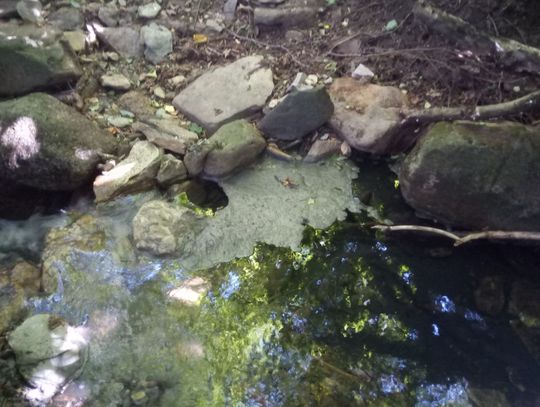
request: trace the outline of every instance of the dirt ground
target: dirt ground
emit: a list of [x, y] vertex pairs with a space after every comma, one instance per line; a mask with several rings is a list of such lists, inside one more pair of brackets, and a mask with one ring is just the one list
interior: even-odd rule
[[[318, 22], [302, 29], [303, 39], [295, 43], [286, 38], [286, 29], [282, 27], [255, 27], [249, 2], [238, 2], [243, 6], [234, 23], [219, 35], [209, 36], [207, 43], [196, 44], [192, 36], [198, 31], [190, 26], [178, 40], [171, 58], [157, 68], [157, 79], [146, 79], [141, 86], [150, 89], [159, 84], [166, 88], [168, 79], [179, 74], [185, 75], [189, 81], [212, 65], [227, 63], [247, 54], [262, 53], [275, 57], [272, 62], [277, 84], [274, 96], [280, 96], [297, 72], [332, 77], [349, 75], [358, 63], [364, 63], [376, 73], [375, 82], [399, 87], [407, 91], [413, 107], [422, 108], [426, 106], [472, 106], [511, 100], [538, 89], [540, 82], [540, 75], [515, 72], [501, 67], [496, 60], [488, 58], [464, 58], [460, 45], [447, 40], [416, 19], [412, 12], [415, 0], [327, 0], [326, 5], [319, 10]], [[533, 0], [434, 0], [430, 3], [462, 18], [491, 35], [508, 37], [532, 46], [540, 46], [540, 2]], [[190, 17], [194, 21], [214, 11], [221, 11], [222, 2], [207, 0], [185, 1], [178, 9], [179, 16]], [[524, 115], [515, 118], [525, 122], [533, 122], [537, 117]], [[396, 20], [397, 28], [389, 31], [384, 28], [392, 20]]]

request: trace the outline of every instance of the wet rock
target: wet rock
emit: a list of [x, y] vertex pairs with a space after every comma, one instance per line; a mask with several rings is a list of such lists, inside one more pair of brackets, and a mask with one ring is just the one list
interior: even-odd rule
[[483, 278], [480, 282], [479, 287], [475, 290], [474, 295], [476, 305], [479, 310], [489, 315], [496, 315], [503, 311], [505, 303], [505, 297], [503, 279], [498, 276], [491, 276]]
[[202, 142], [204, 143], [191, 145], [184, 158], [184, 163], [188, 171], [191, 176], [196, 176], [203, 172], [206, 158], [209, 153], [214, 147], [213, 145], [207, 142]]
[[190, 131], [180, 126], [176, 120], [166, 119], [147, 119], [143, 122], [138, 122], [133, 125], [134, 130], [143, 133], [148, 140], [158, 146], [175, 153], [183, 155], [185, 154], [187, 148], [192, 144], [197, 142], [198, 138], [197, 134]]
[[14, 17], [18, 15], [16, 5], [17, 7], [17, 4], [18, 0], [0, 0], [0, 18], [9, 18]]
[[148, 251], [153, 254], [158, 255], [166, 255], [181, 252], [184, 245], [192, 238], [193, 232], [193, 224], [196, 220], [195, 214], [190, 209], [174, 205], [161, 201], [152, 201], [143, 205], [133, 219], [133, 236], [137, 249]]
[[199, 304], [202, 297], [204, 297], [210, 288], [210, 283], [200, 277], [195, 277], [183, 282], [180, 286], [173, 289], [168, 292], [169, 297], [179, 301], [184, 304], [190, 306]]
[[63, 191], [74, 190], [90, 181], [100, 160], [99, 153], [114, 153], [117, 143], [109, 136], [76, 110], [62, 103], [52, 96], [40, 93], [35, 93], [24, 97], [0, 103], [0, 137], [3, 141], [0, 147], [0, 179], [8, 180], [16, 184], [49, 191]]
[[529, 187], [536, 184], [540, 172], [540, 141], [538, 128], [512, 123], [453, 122], [436, 124], [430, 128], [404, 160], [399, 176], [401, 191], [406, 201], [422, 216], [437, 219], [443, 223], [471, 229], [540, 231], [540, 189]]
[[2, 334], [12, 326], [22, 320], [26, 315], [26, 299], [31, 296], [37, 295], [40, 290], [40, 272], [36, 267], [29, 263], [22, 261], [11, 267], [0, 267], [0, 334]]
[[72, 51], [77, 52], [81, 52], [85, 50], [86, 46], [86, 34], [81, 31], [67, 31], [63, 33], [63, 38], [67, 43]]
[[141, 29], [141, 35], [144, 46], [144, 55], [147, 60], [155, 64], [162, 62], [168, 54], [172, 52], [172, 33], [165, 27], [155, 23], [151, 23]]
[[49, 15], [47, 19], [50, 24], [57, 27], [63, 31], [74, 31], [78, 30], [82, 27], [84, 23], [84, 19], [80, 10], [74, 7], [62, 7], [57, 10], [53, 12]]
[[393, 131], [401, 122], [400, 111], [407, 106], [407, 99], [398, 88], [375, 85], [364, 83], [351, 78], [339, 78], [334, 81], [330, 88], [329, 92], [335, 107], [334, 113], [330, 121], [331, 125], [342, 138], [348, 142], [354, 149], [375, 154], [385, 154], [393, 152]]
[[134, 114], [139, 118], [150, 117], [154, 115], [154, 110], [151, 105], [152, 102], [150, 98], [138, 91], [130, 91], [121, 96], [117, 101], [118, 106], [125, 110], [129, 111]]
[[176, 108], [192, 120], [200, 124], [211, 133], [215, 131], [222, 125], [235, 119], [248, 117], [261, 109], [270, 95], [274, 87], [270, 68], [263, 66], [263, 56], [249, 56], [240, 59], [231, 64], [217, 68], [202, 75], [175, 97], [172, 103]]
[[341, 140], [333, 139], [327, 139], [325, 140], [319, 139], [314, 142], [304, 160], [306, 162], [316, 162], [321, 160], [331, 155], [337, 154], [341, 154], [341, 146], [343, 142]]
[[42, 7], [41, 3], [37, 0], [20, 0], [16, 6], [17, 11], [20, 17], [25, 21], [36, 24], [37, 23], [41, 23], [43, 20], [42, 11]]
[[169, 154], [165, 154], [162, 159], [160, 167], [157, 176], [157, 180], [161, 187], [167, 187], [187, 179], [187, 171], [185, 166], [182, 161]]
[[152, 2], [138, 7], [138, 16], [141, 18], [148, 19], [152, 19], [156, 17], [158, 17], [157, 16], [161, 10], [161, 6], [157, 3], [156, 2]]
[[467, 391], [469, 399], [474, 407], [511, 407], [511, 405], [507, 399], [504, 393], [498, 390], [490, 389], [479, 388], [469, 387]]
[[130, 90], [131, 84], [128, 78], [121, 74], [115, 73], [111, 74], [106, 74], [101, 76], [100, 79], [101, 85], [106, 88], [117, 90], [125, 91]]
[[12, 41], [18, 39], [20, 44], [30, 45], [35, 47], [40, 46], [47, 46], [55, 44], [62, 34], [62, 31], [56, 27], [51, 25], [43, 25], [39, 26], [31, 24], [21, 24], [14, 20], [6, 22], [0, 21], [0, 39]]
[[80, 375], [87, 360], [88, 354], [88, 342], [83, 333], [83, 329], [71, 327], [60, 317], [47, 314], [41, 314], [30, 317], [26, 320], [9, 335], [8, 342], [16, 356], [17, 369], [33, 388], [25, 393], [32, 405], [43, 404], [52, 398], [66, 383]]
[[258, 126], [265, 136], [282, 140], [294, 140], [299, 139], [318, 128], [329, 120], [333, 112], [333, 104], [324, 87], [305, 90], [294, 92], [289, 95], [262, 119]]
[[48, 89], [65, 86], [76, 81], [82, 73], [72, 54], [67, 48], [58, 43], [47, 46], [35, 46], [29, 45], [22, 39], [7, 40], [0, 38], [0, 76], [0, 96], [13, 96], [25, 94], [37, 89]]
[[144, 43], [138, 30], [130, 27], [126, 27], [110, 28], [106, 27], [101, 29], [97, 30], [97, 35], [101, 40], [115, 51], [127, 58], [142, 57], [144, 50]]
[[79, 271], [84, 274], [84, 272], [78, 268], [73, 266], [78, 254], [85, 256], [91, 253], [102, 251], [105, 247], [105, 233], [103, 229], [96, 219], [90, 215], [84, 215], [78, 219], [73, 223], [66, 227], [59, 227], [51, 229], [46, 236], [44, 249], [42, 255], [42, 271], [41, 282], [43, 290], [46, 294], [52, 294], [56, 293], [62, 295], [64, 288], [67, 283], [80, 284], [85, 284], [85, 281], [81, 281], [77, 273]]
[[[198, 149], [205, 150], [201, 155], [199, 151], [189, 150], [186, 154], [186, 166], [189, 161], [190, 174], [193, 174], [194, 162], [198, 168], [202, 168], [201, 174], [205, 177], [210, 178], [220, 178], [229, 175], [236, 170], [245, 166], [253, 162], [256, 158], [266, 147], [266, 143], [264, 139], [255, 127], [245, 120], [238, 120], [224, 125], [213, 135], [204, 142], [210, 149]], [[196, 155], [199, 160], [193, 158], [192, 155]], [[203, 165], [200, 164], [204, 161]]]
[[146, 141], [142, 141], [134, 144], [128, 157], [116, 165], [112, 170], [105, 172], [96, 178], [93, 185], [97, 203], [109, 200], [117, 196], [130, 193], [148, 190], [155, 186], [155, 179], [160, 165], [161, 157], [161, 151], [151, 143]]

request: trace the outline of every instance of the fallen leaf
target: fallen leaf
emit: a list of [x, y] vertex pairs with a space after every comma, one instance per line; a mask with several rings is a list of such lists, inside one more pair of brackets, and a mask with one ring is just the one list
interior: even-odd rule
[[193, 39], [195, 43], [196, 44], [200, 44], [205, 43], [208, 41], [208, 37], [206, 35], [202, 34], [193, 34]]

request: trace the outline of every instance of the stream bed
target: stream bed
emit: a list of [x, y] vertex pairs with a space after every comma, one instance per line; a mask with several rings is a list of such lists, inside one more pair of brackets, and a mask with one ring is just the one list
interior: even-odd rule
[[[48, 404], [52, 406], [447, 406], [540, 406], [540, 367], [534, 345], [516, 324], [523, 320], [515, 294], [538, 283], [538, 251], [532, 247], [479, 244], [453, 249], [448, 241], [404, 235], [383, 236], [368, 228], [373, 221], [366, 213], [352, 214], [324, 230], [306, 227], [301, 245], [293, 250], [259, 243], [251, 255], [202, 270], [185, 268], [178, 259], [158, 259], [135, 252], [130, 242], [130, 219], [148, 195], [121, 198], [116, 205], [83, 206], [64, 214], [16, 223], [1, 223], [3, 238], [0, 261], [5, 263], [12, 257], [41, 258], [48, 268], [59, 272], [53, 296], [30, 298], [30, 313], [55, 313], [83, 331], [89, 342], [89, 357], [83, 372]], [[381, 217], [398, 223], [413, 220], [414, 216], [402, 202], [392, 176], [384, 163], [361, 162], [354, 190]], [[18, 405], [26, 390], [22, 382], [18, 394], [0, 387], [0, 406]], [[53, 234], [43, 254], [39, 239], [48, 229], [73, 223]], [[16, 374], [3, 363], [0, 374]], [[72, 232], [84, 229], [85, 235]]]

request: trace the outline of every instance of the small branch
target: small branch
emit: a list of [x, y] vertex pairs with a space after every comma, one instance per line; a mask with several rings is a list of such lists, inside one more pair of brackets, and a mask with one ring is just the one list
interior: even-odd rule
[[512, 231], [490, 231], [467, 233], [458, 232], [454, 233], [438, 228], [414, 225], [398, 225], [394, 226], [376, 225], [371, 228], [385, 232], [398, 232], [402, 231], [409, 232], [416, 232], [445, 237], [454, 241], [454, 245], [455, 247], [477, 240], [500, 240], [504, 241], [517, 240], [521, 240], [540, 241], [540, 232]]
[[252, 43], [259, 47], [271, 49], [278, 49], [285, 52], [292, 60], [296, 64], [302, 68], [306, 69], [309, 66], [302, 62], [286, 47], [282, 45], [278, 44], [271, 44], [261, 41], [245, 36], [243, 36], [229, 29], [225, 28], [225, 31], [232, 35], [234, 37], [240, 40], [247, 41]]
[[443, 11], [430, 5], [425, 0], [418, 0], [413, 10], [415, 16], [426, 24], [433, 30], [455, 42], [474, 50], [479, 54], [488, 55], [502, 62], [503, 65], [510, 67], [519, 72], [526, 72], [537, 75], [540, 71], [540, 49], [509, 39], [501, 37], [495, 37], [477, 29], [472, 25], [458, 17]]

